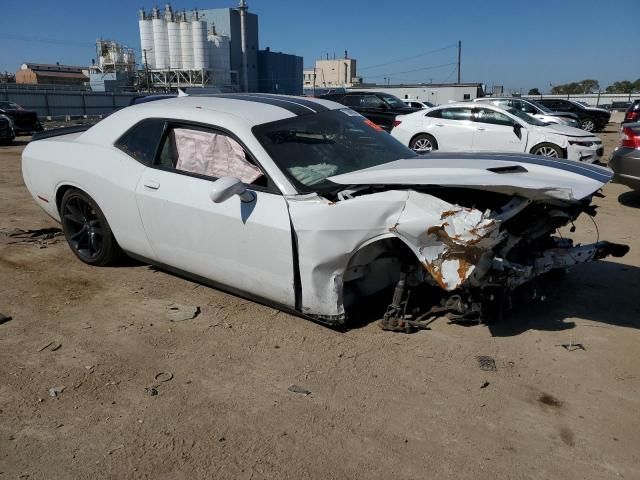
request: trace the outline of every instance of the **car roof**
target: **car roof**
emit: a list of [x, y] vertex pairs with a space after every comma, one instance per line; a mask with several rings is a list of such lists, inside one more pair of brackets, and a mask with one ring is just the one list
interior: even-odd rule
[[204, 96], [186, 96], [152, 101], [130, 106], [115, 112], [101, 121], [81, 135], [80, 141], [96, 144], [111, 144], [126, 130], [140, 121], [150, 118], [172, 119], [205, 123], [222, 122], [232, 128], [250, 129], [257, 125], [300, 116], [311, 115], [338, 109], [342, 109], [346, 107], [333, 101], [291, 96], [262, 94], [215, 94]]
[[239, 93], [237, 94], [215, 94], [203, 96], [189, 96], [164, 99], [160, 101], [147, 102], [129, 107], [131, 109], [138, 109], [148, 111], [153, 110], [155, 114], [169, 110], [181, 109], [190, 110], [194, 109], [209, 110], [224, 114], [228, 114], [243, 117], [251, 126], [292, 117], [319, 113], [329, 110], [344, 108], [345, 106], [331, 101], [313, 98], [267, 94], [251, 94]]

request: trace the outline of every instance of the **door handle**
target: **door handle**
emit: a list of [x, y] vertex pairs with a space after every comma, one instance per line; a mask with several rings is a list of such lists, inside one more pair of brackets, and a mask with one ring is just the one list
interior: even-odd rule
[[160, 186], [160, 185], [158, 182], [154, 181], [145, 181], [144, 184], [144, 186], [150, 189], [154, 190], [158, 190]]
[[477, 130], [483, 131], [487, 130], [483, 127], [476, 127]]
[[443, 124], [435, 124], [435, 126], [439, 127], [443, 127], [445, 125]]

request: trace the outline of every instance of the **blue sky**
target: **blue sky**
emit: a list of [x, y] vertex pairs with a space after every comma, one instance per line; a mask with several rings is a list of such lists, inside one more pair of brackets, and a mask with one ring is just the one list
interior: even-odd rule
[[[315, 59], [325, 55], [341, 57], [346, 49], [358, 62], [358, 73], [368, 80], [383, 83], [388, 76], [391, 83], [422, 81], [455, 81], [456, 75], [454, 65], [457, 53], [453, 45], [462, 40], [462, 81], [502, 85], [509, 89], [527, 89], [535, 87], [548, 91], [549, 85], [595, 77], [603, 87], [617, 80], [640, 78], [640, 32], [637, 22], [640, 17], [640, 0], [542, 0], [530, 1], [508, 0], [478, 1], [466, 0], [444, 1], [410, 0], [401, 1], [331, 0], [313, 1], [249, 0], [249, 9], [260, 16], [260, 47], [303, 56], [305, 66], [313, 65]], [[59, 2], [38, 0], [0, 0], [0, 71], [15, 71], [23, 61], [88, 65], [95, 56], [93, 42], [99, 37], [117, 40], [139, 50], [137, 12], [140, 5], [150, 9], [155, 3], [147, 0], [129, 1], [64, 0]], [[234, 0], [176, 0], [171, 3], [175, 9], [228, 7], [238, 5]]]

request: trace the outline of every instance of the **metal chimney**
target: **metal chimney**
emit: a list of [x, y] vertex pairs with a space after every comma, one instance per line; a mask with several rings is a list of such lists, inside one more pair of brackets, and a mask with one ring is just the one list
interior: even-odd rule
[[248, 7], [245, 0], [240, 0], [239, 5], [240, 16], [241, 24], [241, 45], [242, 57], [243, 79], [243, 91], [247, 93], [249, 89], [248, 82], [248, 67], [247, 50], [246, 27], [246, 14]]

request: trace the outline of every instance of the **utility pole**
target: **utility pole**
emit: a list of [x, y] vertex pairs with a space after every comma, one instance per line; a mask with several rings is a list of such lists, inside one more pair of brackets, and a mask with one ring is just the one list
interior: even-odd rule
[[245, 0], [240, 0], [239, 7], [240, 12], [241, 30], [241, 46], [242, 54], [243, 76], [243, 91], [247, 93], [249, 89], [248, 84], [248, 69], [247, 50], [246, 27], [246, 14], [248, 7]]
[[458, 53], [457, 72], [458, 70], [457, 77], [457, 83], [460, 84], [461, 82], [461, 40], [459, 40], [458, 45]]
[[147, 92], [150, 93], [150, 84], [149, 73], [147, 57], [147, 49], [143, 49], [144, 62], [145, 74], [145, 81], [147, 88]]
[[315, 97], [316, 81], [316, 69], [314, 65], [313, 72], [313, 81], [312, 96]]

